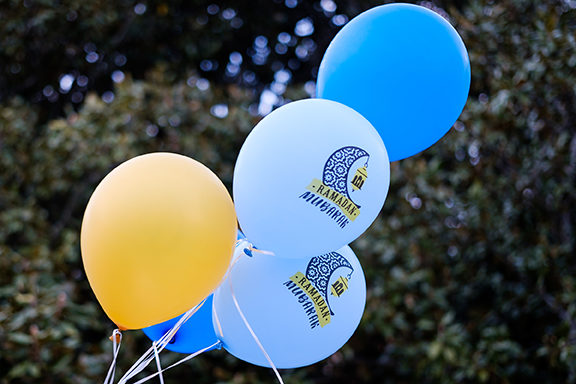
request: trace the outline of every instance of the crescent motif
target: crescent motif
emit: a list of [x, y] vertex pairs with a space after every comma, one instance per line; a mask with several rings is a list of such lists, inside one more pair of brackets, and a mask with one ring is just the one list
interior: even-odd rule
[[[346, 197], [353, 202], [348, 191], [348, 174], [353, 164], [359, 159], [369, 155], [366, 151], [360, 148], [352, 146], [348, 146], [339, 149], [330, 156], [325, 165], [323, 173], [323, 183]], [[366, 164], [369, 163], [367, 159]], [[358, 207], [361, 207], [357, 204]]]
[[306, 272], [306, 276], [312, 283], [321, 295], [327, 304], [331, 314], [333, 317], [334, 314], [331, 309], [328, 299], [328, 291], [330, 278], [336, 270], [342, 267], [347, 267], [353, 272], [354, 270], [352, 266], [343, 256], [336, 252], [330, 252], [330, 253], [314, 257], [309, 263]]

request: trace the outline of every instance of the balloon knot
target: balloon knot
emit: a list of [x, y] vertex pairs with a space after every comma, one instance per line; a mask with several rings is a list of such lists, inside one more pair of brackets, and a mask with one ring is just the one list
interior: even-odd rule
[[252, 249], [248, 248], [246, 248], [245, 247], [244, 252], [247, 256], [251, 257], [253, 256]]
[[117, 330], [114, 330], [112, 335], [108, 338], [112, 341], [116, 340], [114, 341], [119, 344], [120, 343], [122, 339], [122, 335], [120, 331], [121, 330], [115, 329]]

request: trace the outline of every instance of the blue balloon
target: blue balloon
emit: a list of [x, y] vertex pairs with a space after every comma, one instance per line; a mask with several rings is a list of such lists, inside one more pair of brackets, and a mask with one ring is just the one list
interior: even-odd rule
[[[190, 354], [197, 352], [216, 343], [218, 339], [215, 334], [212, 319], [212, 313], [213, 295], [210, 295], [202, 306], [191, 318], [186, 321], [176, 333], [173, 338], [165, 348], [174, 352]], [[180, 319], [183, 315], [177, 317], [159, 324], [154, 325], [143, 329], [144, 333], [153, 341], [157, 341], [169, 331]], [[239, 229], [236, 236], [238, 240], [246, 238]]]
[[[263, 352], [253, 338], [236, 307], [235, 298], [247, 321], [276, 368], [295, 368], [313, 364], [330, 356], [343, 346], [355, 331], [361, 320], [365, 306], [366, 292], [365, 278], [361, 265], [348, 245], [336, 251], [310, 258], [279, 258], [254, 252], [252, 257], [241, 255], [244, 247], [240, 245], [236, 249], [233, 259], [237, 260], [227, 279], [214, 293], [213, 320], [216, 333], [227, 351], [238, 358], [255, 365], [271, 367]], [[233, 282], [230, 290], [229, 280]]]
[[372, 123], [381, 136], [387, 149], [390, 161], [394, 161], [409, 157], [431, 146], [450, 130], [464, 108], [469, 91], [471, 74], [468, 54], [462, 39], [449, 22], [436, 13], [424, 7], [410, 4], [390, 4], [372, 8], [353, 19], [338, 32], [326, 51], [319, 69], [317, 84], [317, 97], [342, 103], [357, 111]]
[[[197, 352], [214, 344], [218, 341], [213, 328], [212, 317], [212, 311], [213, 295], [210, 295], [202, 306], [191, 318], [186, 321], [176, 333], [171, 341], [167, 344], [165, 348], [174, 352], [190, 354]], [[159, 324], [148, 327], [143, 329], [144, 333], [153, 341], [157, 341], [173, 327], [183, 315], [177, 317]]]

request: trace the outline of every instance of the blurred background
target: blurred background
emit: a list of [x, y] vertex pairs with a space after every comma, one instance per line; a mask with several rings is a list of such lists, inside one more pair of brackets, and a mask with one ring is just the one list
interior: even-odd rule
[[[154, 151], [178, 152], [196, 159], [215, 171], [230, 190], [234, 163], [244, 139], [260, 118], [284, 103], [313, 96], [319, 63], [332, 37], [355, 15], [382, 2], [367, 0], [255, 0], [243, 2], [214, 0], [97, 0], [82, 2], [67, 0], [3, 0], [0, 7], [0, 383], [90, 383], [103, 381], [112, 358], [110, 335], [115, 326], [103, 312], [86, 280], [79, 250], [79, 230], [86, 203], [99, 181], [116, 165], [136, 155]], [[454, 24], [468, 48], [472, 67], [472, 86], [465, 110], [444, 139], [420, 154], [391, 164], [391, 188], [383, 210], [371, 228], [351, 245], [364, 267], [368, 288], [366, 311], [358, 330], [344, 347], [326, 360], [305, 368], [281, 371], [287, 383], [576, 383], [576, 135], [576, 0], [442, 0], [417, 3], [434, 10]], [[244, 363], [223, 350], [208, 352], [165, 373], [165, 383], [275, 383], [273, 371]], [[151, 344], [142, 331], [125, 331], [117, 370], [124, 373]], [[164, 366], [185, 356], [168, 351], [161, 354]]]

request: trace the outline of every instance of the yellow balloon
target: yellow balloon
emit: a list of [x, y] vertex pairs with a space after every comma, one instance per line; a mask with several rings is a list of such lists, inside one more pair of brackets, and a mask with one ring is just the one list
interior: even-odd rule
[[136, 157], [120, 165], [107, 175], [98, 186], [91, 197], [83, 218], [81, 234], [81, 252], [88, 280], [99, 302], [109, 317], [122, 329], [139, 329], [171, 319], [185, 312], [201, 301], [217, 288], [229, 265], [237, 234], [236, 215], [230, 195], [218, 177], [202, 164], [185, 156], [168, 153], [154, 153]]

